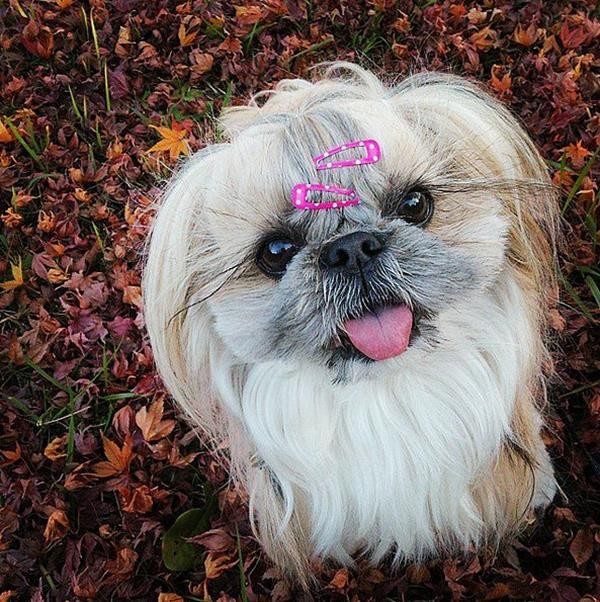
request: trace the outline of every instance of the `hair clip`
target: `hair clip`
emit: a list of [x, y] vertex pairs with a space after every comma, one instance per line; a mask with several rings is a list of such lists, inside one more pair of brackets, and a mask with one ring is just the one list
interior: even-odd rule
[[[347, 207], [360, 204], [360, 200], [356, 190], [318, 183], [298, 183], [291, 190], [291, 202], [296, 209], [311, 210], [317, 210]], [[329, 150], [312, 159], [317, 170], [351, 167], [370, 164], [378, 162], [381, 157], [381, 151], [378, 142], [372, 139], [365, 139], [348, 142]], [[358, 147], [365, 149], [366, 155], [360, 158], [338, 160], [334, 162], [330, 159], [341, 152]], [[309, 201], [309, 195], [310, 191], [323, 192], [329, 192], [341, 195], [342, 198], [337, 198], [331, 201], [316, 203]]]
[[[360, 200], [355, 190], [336, 186], [317, 183], [301, 183], [296, 185], [292, 188], [291, 195], [291, 202], [296, 209], [313, 210], [318, 210], [336, 208], [341, 208], [359, 204]], [[331, 201], [327, 201], [315, 203], [308, 200], [311, 191], [322, 192], [330, 192], [341, 196], [343, 198], [337, 198]]]
[[[313, 158], [313, 161], [317, 170], [321, 170], [356, 166], [376, 163], [381, 159], [381, 153], [379, 145], [374, 139], [364, 139], [355, 141], [348, 142], [327, 151]], [[366, 149], [366, 156], [359, 158], [331, 161], [332, 157], [343, 151], [359, 147]]]

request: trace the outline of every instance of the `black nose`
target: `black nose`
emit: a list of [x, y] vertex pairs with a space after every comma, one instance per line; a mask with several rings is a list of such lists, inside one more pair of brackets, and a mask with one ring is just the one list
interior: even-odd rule
[[383, 251], [384, 246], [382, 241], [376, 235], [366, 232], [356, 232], [339, 238], [326, 245], [322, 250], [320, 259], [323, 266], [329, 269], [344, 271], [353, 271], [365, 267]]

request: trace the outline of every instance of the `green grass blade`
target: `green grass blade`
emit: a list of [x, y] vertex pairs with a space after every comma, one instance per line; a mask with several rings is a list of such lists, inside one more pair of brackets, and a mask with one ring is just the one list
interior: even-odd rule
[[111, 111], [111, 103], [109, 83], [108, 76], [108, 70], [107, 63], [108, 62], [104, 61], [104, 81], [105, 101], [107, 113]]
[[597, 284], [591, 275], [588, 275], [585, 279], [585, 281], [596, 302], [597, 307], [600, 309], [600, 290]]
[[6, 398], [9, 403], [18, 410], [20, 411], [28, 417], [36, 422], [40, 420], [40, 417], [30, 410], [24, 402], [17, 398], [12, 396], [7, 396]]
[[583, 182], [584, 178], [588, 175], [600, 151], [600, 147], [598, 147], [587, 162], [586, 164], [579, 174], [570, 191], [566, 199], [560, 214], [564, 216], [567, 210], [570, 206], [574, 198], [579, 191]]
[[559, 273], [559, 277], [565, 289], [569, 294], [575, 302], [581, 313], [590, 321], [594, 321], [594, 317], [586, 306], [583, 302], [578, 294], [562, 273]]
[[74, 391], [66, 385], [64, 385], [57, 380], [42, 368], [33, 362], [30, 358], [26, 357], [25, 359], [25, 363], [44, 378], [46, 380], [52, 384], [57, 388], [68, 394], [70, 398], [74, 397], [75, 395]]
[[236, 537], [238, 557], [239, 574], [240, 582], [240, 594], [242, 602], [248, 602], [248, 598], [246, 586], [246, 578], [244, 568], [243, 556], [241, 551], [241, 547], [239, 533], [238, 529], [236, 524]]
[[72, 89], [70, 85], [68, 85], [68, 88], [70, 96], [72, 107], [74, 112], [76, 116], [80, 121], [81, 122], [83, 122], [83, 117], [80, 111], [77, 103], [74, 96]]
[[39, 156], [34, 150], [24, 139], [21, 135], [18, 130], [9, 117], [4, 117], [5, 120], [12, 134], [34, 161], [41, 169], [46, 170], [46, 166], [42, 161]]

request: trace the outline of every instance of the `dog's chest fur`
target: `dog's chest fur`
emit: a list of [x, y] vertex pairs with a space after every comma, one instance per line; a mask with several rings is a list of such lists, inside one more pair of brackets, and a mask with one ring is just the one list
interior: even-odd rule
[[251, 367], [238, 400], [227, 400], [239, 405], [251, 441], [264, 465], [259, 471], [268, 472], [277, 495], [283, 497], [287, 521], [297, 512], [303, 515], [308, 536], [317, 554], [348, 562], [351, 554], [363, 548], [377, 561], [391, 551], [399, 558], [424, 556], [440, 545], [451, 547], [480, 543], [483, 536], [482, 512], [473, 495], [474, 487], [490, 473], [502, 446], [511, 435], [511, 420], [516, 396], [525, 383], [532, 326], [527, 321], [519, 288], [507, 278], [477, 302], [456, 307], [439, 318], [439, 349], [425, 353], [417, 347], [398, 359], [394, 374], [346, 385], [332, 385], [325, 370], [272, 362]]

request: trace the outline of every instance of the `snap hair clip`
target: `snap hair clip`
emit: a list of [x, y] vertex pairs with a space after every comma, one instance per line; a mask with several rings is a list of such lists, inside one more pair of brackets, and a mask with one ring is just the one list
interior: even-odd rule
[[[291, 189], [291, 203], [298, 210], [321, 210], [342, 208], [360, 204], [360, 199], [355, 189], [344, 188], [334, 185], [327, 185], [319, 183], [298, 183]], [[381, 150], [377, 141], [373, 139], [361, 139], [344, 143], [313, 158], [313, 162], [317, 170], [321, 170], [352, 167], [377, 163], [381, 157]], [[310, 200], [310, 192], [330, 192], [341, 196], [330, 201], [316, 202]], [[333, 160], [335, 156], [344, 151], [355, 148], [364, 149], [365, 153], [363, 157]]]
[[[313, 161], [317, 170], [322, 170], [357, 166], [371, 164], [378, 162], [381, 157], [381, 151], [378, 142], [373, 139], [364, 139], [345, 143], [327, 151], [313, 158]], [[364, 157], [337, 160], [333, 160], [334, 156], [342, 152], [355, 148], [365, 149], [366, 153]]]
[[[309, 210], [317, 210], [341, 208], [359, 204], [360, 200], [355, 190], [332, 185], [328, 185], [319, 183], [299, 183], [292, 188], [291, 195], [291, 202], [296, 209]], [[310, 200], [310, 196], [311, 192], [321, 192], [332, 193], [340, 196], [330, 201], [316, 202]]]

